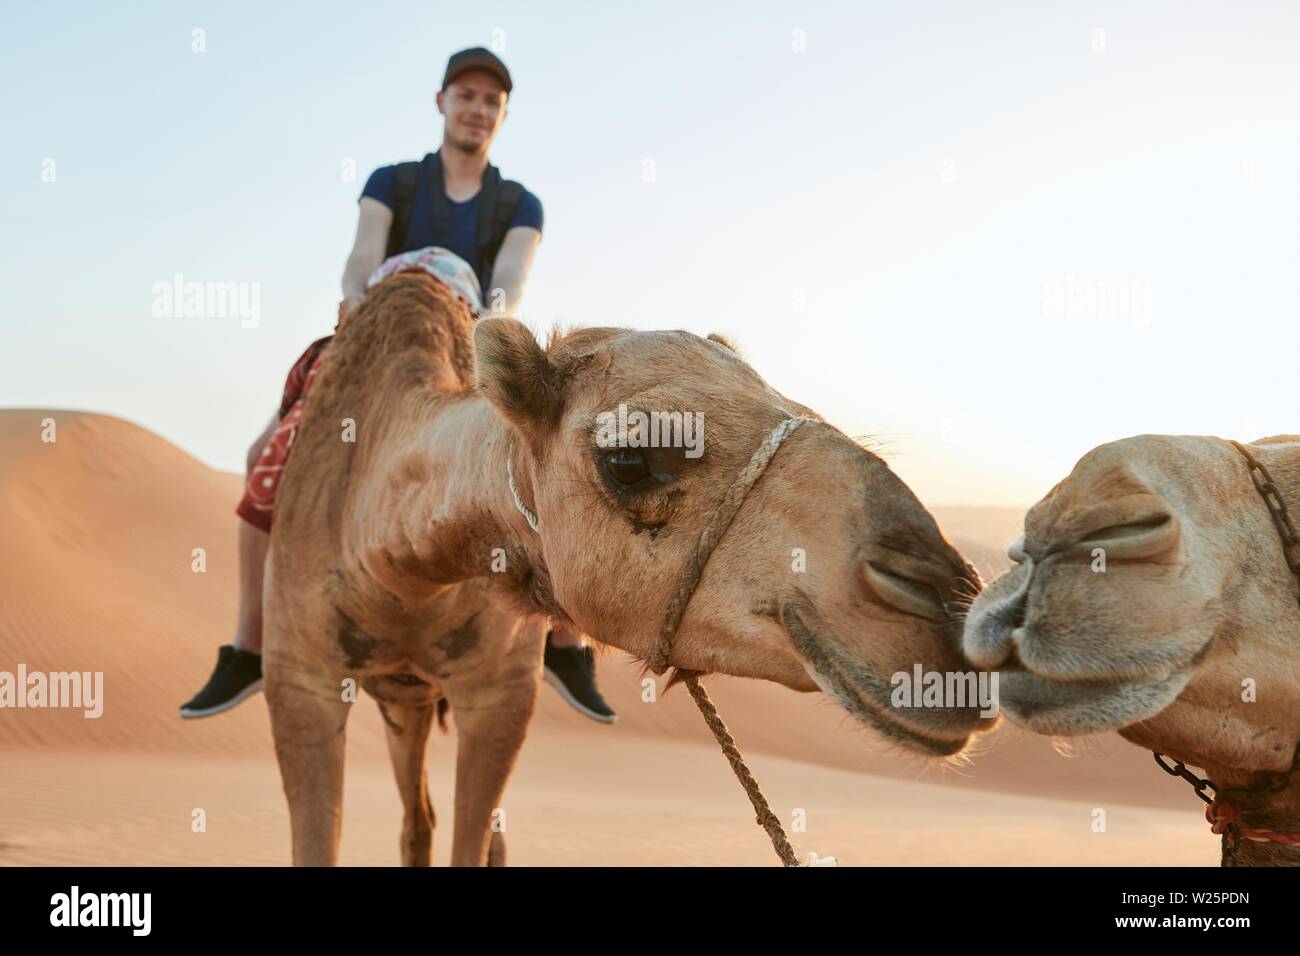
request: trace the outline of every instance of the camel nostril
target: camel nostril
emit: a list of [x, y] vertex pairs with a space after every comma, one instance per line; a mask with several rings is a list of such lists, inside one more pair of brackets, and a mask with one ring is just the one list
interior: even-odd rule
[[1027, 577], [1015, 590], [990, 601], [980, 600], [967, 620], [963, 636], [963, 650], [968, 660], [987, 670], [1020, 669], [1022, 665], [1018, 646], [1025, 636], [1029, 586]]
[[1009, 610], [1008, 624], [1013, 633], [1013, 640], [1018, 640], [1017, 632], [1023, 628], [1026, 620], [1027, 593], [1022, 593]]
[[1022, 635], [1022, 629], [1018, 628], [1011, 632], [1011, 642], [1004, 658], [998, 667], [999, 671], [1008, 672], [1026, 670], [1019, 655], [1020, 639]]

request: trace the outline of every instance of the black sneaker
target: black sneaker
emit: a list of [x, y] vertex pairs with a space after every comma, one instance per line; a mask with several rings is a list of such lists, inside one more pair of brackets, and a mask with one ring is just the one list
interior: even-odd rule
[[198, 694], [180, 708], [180, 717], [185, 718], [198, 718], [214, 715], [232, 708], [261, 689], [262, 685], [261, 655], [237, 649], [232, 645], [225, 645], [220, 648], [216, 667], [208, 682]]
[[612, 724], [616, 719], [616, 715], [604, 700], [595, 684], [594, 651], [590, 646], [564, 647], [553, 647], [548, 632], [544, 655], [544, 679], [576, 710], [595, 721]]

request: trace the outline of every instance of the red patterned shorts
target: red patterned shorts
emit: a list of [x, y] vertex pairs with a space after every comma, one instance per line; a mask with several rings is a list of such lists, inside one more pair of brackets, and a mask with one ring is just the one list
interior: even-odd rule
[[236, 509], [237, 514], [256, 527], [268, 533], [271, 529], [273, 504], [283, 470], [300, 426], [306, 396], [319, 370], [325, 351], [333, 336], [327, 336], [312, 343], [293, 365], [286, 379], [279, 415], [278, 425], [246, 478], [244, 493]]

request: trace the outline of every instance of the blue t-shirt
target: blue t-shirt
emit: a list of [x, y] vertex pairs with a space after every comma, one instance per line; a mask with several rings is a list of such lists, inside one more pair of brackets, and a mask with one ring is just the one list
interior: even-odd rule
[[[449, 201], [451, 214], [451, 251], [472, 265], [476, 260], [476, 234], [480, 193], [476, 193], [471, 199], [461, 202]], [[406, 239], [401, 252], [424, 248], [435, 244], [432, 222], [432, 204], [426, 166], [422, 166]], [[392, 194], [396, 167], [391, 165], [378, 168], [370, 176], [362, 192], [361, 197], [369, 197], [393, 209]], [[543, 215], [540, 200], [525, 188], [509, 227], [523, 226], [542, 230]]]

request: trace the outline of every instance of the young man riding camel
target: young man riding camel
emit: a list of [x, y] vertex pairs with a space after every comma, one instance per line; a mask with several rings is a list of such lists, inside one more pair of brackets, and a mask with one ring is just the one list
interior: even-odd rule
[[[436, 103], [446, 122], [441, 148], [420, 162], [381, 167], [370, 176], [360, 197], [357, 235], [343, 274], [339, 322], [375, 282], [397, 270], [423, 268], [445, 282], [481, 314], [512, 316], [517, 312], [541, 232], [542, 208], [538, 198], [513, 181], [503, 180], [487, 158], [489, 148], [505, 117], [512, 81], [504, 62], [484, 48], [471, 48], [451, 56]], [[315, 341], [290, 370], [280, 410], [249, 450], [245, 492], [235, 512], [243, 519], [239, 526], [240, 598], [235, 643], [221, 647], [213, 675], [199, 693], [180, 708], [182, 718], [206, 717], [229, 709], [261, 689], [263, 570], [268, 549], [274, 494], [300, 419], [304, 397], [331, 337]], [[575, 709], [598, 721], [610, 723], [615, 717], [595, 686], [592, 650], [576, 630], [558, 626], [549, 634], [544, 655], [545, 678]]]

